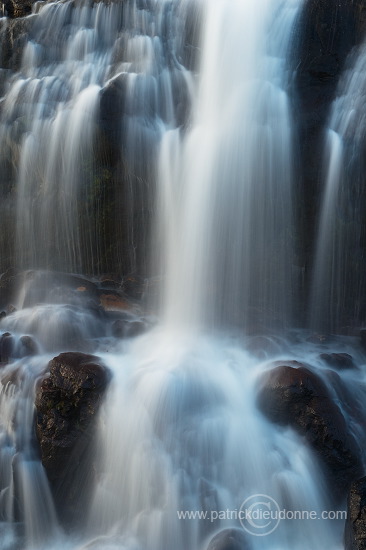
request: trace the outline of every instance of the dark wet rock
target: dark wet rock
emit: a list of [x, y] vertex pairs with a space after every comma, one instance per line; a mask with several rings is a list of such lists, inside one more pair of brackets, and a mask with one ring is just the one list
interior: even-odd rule
[[17, 18], [24, 17], [28, 15], [32, 12], [32, 6], [35, 0], [4, 0], [4, 5], [7, 15], [12, 18]]
[[113, 322], [111, 328], [112, 336], [116, 337], [117, 338], [124, 338], [125, 336], [125, 326], [128, 321], [121, 319], [117, 319], [117, 320]]
[[98, 154], [101, 159], [107, 158], [112, 165], [115, 165], [120, 157], [120, 147], [122, 136], [122, 126], [120, 122], [124, 114], [127, 83], [126, 75], [119, 75], [109, 81], [107, 85], [100, 91], [100, 123], [98, 141]]
[[360, 338], [362, 346], [366, 348], [366, 329], [361, 329], [360, 332]]
[[341, 497], [348, 488], [351, 482], [359, 476], [361, 472], [360, 450], [353, 436], [349, 431], [343, 414], [332, 398], [331, 394], [326, 385], [317, 375], [306, 367], [294, 361], [288, 362], [278, 362], [274, 364], [275, 368], [267, 372], [261, 377], [258, 394], [257, 402], [260, 409], [271, 421], [281, 425], [292, 427], [305, 438], [326, 467], [326, 472], [335, 489], [336, 496]]
[[106, 289], [121, 289], [122, 282], [122, 278], [120, 275], [116, 274], [103, 274], [99, 279], [101, 288]]
[[324, 134], [332, 102], [335, 96], [338, 83], [348, 56], [354, 47], [363, 41], [365, 29], [365, 16], [366, 8], [364, 0], [306, 0], [303, 4], [298, 23], [298, 29], [294, 34], [293, 57], [295, 80], [295, 108], [294, 115], [297, 120], [298, 136], [301, 163], [298, 194], [302, 197], [298, 217], [302, 247], [302, 257], [300, 261], [305, 273], [305, 284], [311, 285], [311, 266], [320, 203], [319, 197], [323, 192], [323, 168]]
[[339, 374], [333, 370], [328, 369], [324, 371], [327, 382], [333, 389], [339, 401], [342, 405], [342, 410], [355, 420], [358, 426], [365, 425], [365, 435], [366, 433], [366, 426], [363, 409], [362, 400], [358, 401], [358, 397], [363, 395], [363, 391], [360, 387], [360, 392], [359, 396], [352, 389], [352, 387], [348, 386]]
[[225, 529], [221, 531], [212, 538], [207, 547], [207, 550], [249, 550], [250, 547], [242, 530], [232, 528], [230, 529]]
[[0, 307], [6, 309], [6, 312], [9, 313], [8, 304], [14, 300], [18, 282], [18, 274], [16, 270], [11, 268], [0, 275]]
[[340, 370], [349, 369], [355, 368], [355, 364], [354, 364], [352, 356], [346, 353], [332, 353], [328, 354], [324, 353], [319, 356], [326, 364], [330, 366]]
[[122, 284], [122, 288], [126, 295], [134, 299], [141, 299], [145, 290], [146, 284], [146, 280], [141, 277], [133, 277], [131, 276], [124, 279]]
[[303, 121], [306, 125], [313, 126], [324, 122], [327, 115], [327, 107], [334, 94], [338, 79], [348, 55], [354, 46], [362, 41], [364, 29], [364, 24], [360, 20], [359, 8], [363, 10], [363, 20], [365, 9], [362, 0], [356, 0], [352, 3], [347, 0], [307, 0], [304, 4], [300, 18], [299, 32], [297, 37], [299, 41], [298, 50], [300, 61], [298, 68], [297, 76], [300, 94], [304, 109], [303, 116], [310, 115], [310, 119]]
[[126, 327], [127, 331], [127, 337], [130, 337], [129, 338], [138, 336], [142, 334], [146, 331], [146, 326], [144, 322], [142, 321], [133, 321], [128, 323]]
[[347, 506], [347, 517], [345, 529], [345, 550], [366, 550], [366, 477], [365, 477], [353, 483], [348, 495]]
[[93, 315], [97, 318], [100, 319], [104, 319], [105, 315], [105, 311], [101, 306], [96, 300], [89, 300], [85, 305], [85, 309], [86, 309]]
[[277, 354], [281, 351], [281, 342], [277, 341], [275, 337], [271, 337], [261, 336], [257, 335], [250, 338], [246, 346], [247, 350], [260, 359], [264, 359], [268, 357], [272, 357]]
[[81, 497], [87, 498], [93, 468], [91, 462], [93, 439], [93, 426], [110, 377], [109, 372], [96, 356], [70, 352], [61, 354], [50, 361], [49, 366], [50, 376], [44, 378], [39, 387], [36, 396], [37, 421], [36, 430], [41, 452], [42, 462], [46, 470], [59, 512], [66, 521], [73, 521], [80, 512], [84, 502]]
[[38, 354], [39, 353], [39, 349], [37, 344], [34, 339], [30, 336], [26, 335], [20, 337], [18, 347], [18, 356], [21, 357], [33, 356]]
[[97, 287], [95, 283], [86, 278], [76, 275], [58, 272], [40, 271], [27, 271], [19, 274], [19, 286], [24, 287], [24, 300], [23, 307], [31, 307], [37, 304], [42, 303], [76, 304], [85, 303], [89, 300], [93, 299], [97, 300]]
[[310, 343], [324, 345], [329, 343], [333, 341], [333, 340], [332, 336], [326, 334], [318, 333], [314, 333], [305, 340]]
[[[22, 17], [18, 18], [7, 20], [7, 24], [3, 34], [3, 38], [1, 42], [0, 59], [0, 67], [12, 71], [16, 71], [20, 69], [24, 48], [26, 45], [28, 36], [31, 26], [32, 17]], [[16, 10], [16, 3], [12, 4], [11, 0], [8, 0], [8, 6], [13, 5]], [[19, 17], [19, 15], [15, 15], [14, 17]], [[18, 10], [17, 14], [21, 12]]]
[[111, 329], [112, 331], [112, 335], [117, 338], [132, 338], [140, 335], [146, 332], [146, 324], [142, 321], [121, 319], [117, 319], [112, 325]]
[[0, 320], [6, 317], [7, 315], [6, 311], [1, 311], [0, 314]]
[[15, 345], [15, 341], [13, 336], [8, 332], [6, 332], [1, 336], [0, 341], [0, 356], [1, 362], [6, 363], [8, 363], [10, 359], [14, 357]]

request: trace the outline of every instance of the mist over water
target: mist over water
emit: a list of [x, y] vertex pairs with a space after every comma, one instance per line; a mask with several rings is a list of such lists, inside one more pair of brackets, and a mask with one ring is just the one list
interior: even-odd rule
[[[123, 89], [123, 105], [117, 102], [121, 116], [115, 128], [132, 174], [125, 199], [128, 206], [140, 198], [133, 184], [149, 171], [154, 188], [147, 190], [154, 204], [151, 238], [151, 263], [161, 282], [157, 326], [135, 339], [117, 340], [90, 307], [52, 296], [40, 281], [41, 293], [32, 295], [27, 283], [18, 291], [18, 310], [0, 321], [0, 329], [12, 332], [18, 347], [22, 333], [35, 336], [39, 354], [10, 364], [1, 372], [0, 419], [0, 531], [0, 550], [205, 550], [211, 537], [221, 529], [241, 526], [237, 520], [179, 520], [178, 511], [236, 511], [250, 495], [269, 495], [283, 509], [321, 512], [335, 506], [320, 463], [301, 437], [290, 429], [270, 424], [257, 409], [258, 378], [278, 359], [310, 362], [327, 381], [317, 346], [311, 349], [300, 332], [283, 333], [293, 322], [294, 206], [293, 124], [289, 102], [291, 44], [301, 0], [150, 0], [125, 3], [78, 5], [71, 2], [46, 4], [32, 20], [30, 34], [19, 73], [13, 76], [3, 102], [0, 118], [0, 142], [5, 148], [17, 131], [21, 134], [17, 186], [17, 238], [20, 268], [82, 270], [84, 256], [97, 271], [102, 246], [89, 196], [96, 192], [94, 177], [103, 104]], [[98, 420], [95, 448], [96, 463], [90, 499], [73, 531], [63, 530], [56, 515], [46, 475], [35, 451], [34, 423], [34, 394], [51, 354], [68, 350], [69, 341], [99, 355], [114, 375]], [[341, 550], [344, 522], [316, 521], [283, 521], [268, 537], [246, 535], [250, 550]], [[342, 163], [340, 132], [334, 124], [330, 133], [327, 208], [323, 212], [318, 258], [328, 251], [337, 199], [338, 176]], [[196, 17], [200, 36], [193, 53], [184, 47], [191, 17]], [[346, 374], [345, 381], [357, 393], [357, 373]], [[132, 223], [129, 236], [133, 251], [135, 240]], [[328, 268], [319, 267], [319, 281]], [[19, 128], [19, 110], [24, 128]]]

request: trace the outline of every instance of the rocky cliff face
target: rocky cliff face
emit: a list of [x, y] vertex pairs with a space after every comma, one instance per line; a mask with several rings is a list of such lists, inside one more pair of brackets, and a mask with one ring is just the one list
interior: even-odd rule
[[364, 39], [366, 31], [366, 4], [361, 0], [306, 0], [298, 24], [298, 33], [294, 43], [294, 67], [295, 71], [294, 94], [294, 106], [297, 125], [299, 170], [298, 193], [301, 198], [298, 202], [298, 209], [300, 229], [301, 253], [300, 263], [305, 269], [307, 276], [305, 280], [308, 285], [314, 249], [315, 235], [324, 182], [323, 163], [324, 143], [324, 133], [332, 101], [335, 96], [337, 85], [348, 56], [355, 46], [359, 45]]

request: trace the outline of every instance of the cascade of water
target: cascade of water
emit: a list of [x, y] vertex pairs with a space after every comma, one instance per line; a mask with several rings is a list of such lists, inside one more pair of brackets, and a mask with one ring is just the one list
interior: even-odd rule
[[[219, 528], [241, 526], [234, 514], [248, 496], [266, 493], [277, 501], [281, 509], [296, 510], [327, 510], [327, 490], [321, 479], [321, 472], [314, 457], [292, 431], [278, 430], [266, 422], [255, 408], [255, 387], [257, 374], [264, 368], [253, 357], [224, 341], [179, 336], [175, 338], [163, 331], [144, 337], [125, 354], [123, 367], [118, 357], [107, 359], [115, 375], [114, 384], [101, 419], [102, 426], [99, 444], [104, 466], [103, 473], [97, 488], [87, 534], [95, 534], [94, 548], [103, 547], [98, 534], [109, 535], [110, 548], [167, 550], [173, 547], [182, 550], [204, 548], [203, 541]], [[306, 522], [288, 522], [268, 537], [249, 537], [251, 550], [289, 548], [300, 550], [310, 547], [321, 550], [327, 545], [341, 549], [341, 526], [315, 522], [310, 529]], [[214, 511], [231, 510], [234, 515], [211, 522], [197, 518], [183, 520], [178, 518], [178, 511]]]
[[[80, 524], [87, 532], [59, 536], [40, 462], [33, 460], [30, 433], [35, 380], [41, 373], [39, 356], [23, 367], [14, 364], [26, 381], [15, 394], [23, 397], [17, 401], [9, 388], [0, 396], [6, 420], [10, 410], [28, 411], [12, 429], [2, 428], [5, 443], [1, 448], [0, 463], [6, 481], [0, 488], [0, 509], [5, 522], [13, 520], [13, 488], [10, 464], [18, 448], [27, 455], [20, 462], [19, 481], [26, 539], [8, 537], [10, 550], [39, 549], [46, 544], [48, 550], [199, 550], [216, 530], [239, 525], [234, 516], [215, 520], [179, 519], [177, 511], [238, 511], [243, 500], [254, 494], [268, 494], [282, 509], [319, 511], [328, 509], [328, 494], [317, 460], [294, 431], [273, 427], [257, 411], [255, 400], [257, 375], [266, 368], [234, 342], [185, 329], [261, 320], [263, 315], [278, 323], [288, 320], [291, 291], [292, 174], [291, 153], [291, 124], [287, 99], [286, 53], [300, 0], [221, 0], [197, 2], [173, 0], [134, 0], [129, 3], [81, 5], [67, 2], [45, 5], [35, 21], [20, 75], [15, 77], [5, 97], [0, 123], [1, 143], [15, 142], [14, 133], [21, 134], [18, 214], [20, 261], [37, 266], [60, 262], [64, 268], [77, 269], [84, 246], [92, 253], [93, 238], [85, 239], [78, 198], [90, 192], [90, 178], [84, 174], [92, 169], [97, 115], [116, 91], [123, 89], [122, 126], [126, 161], [136, 181], [154, 167], [155, 142], [161, 141], [158, 171], [158, 236], [165, 279], [163, 326], [133, 342], [125, 343], [120, 354], [101, 354], [115, 375], [99, 421], [99, 464], [94, 497]], [[2, 321], [2, 328], [36, 333], [47, 350], [67, 345], [58, 330], [75, 323], [82, 338], [102, 331], [90, 312], [43, 305], [13, 314]], [[317, 550], [342, 548], [340, 524], [289, 522], [282, 523], [269, 537], [247, 537], [251, 550]], [[198, 5], [203, 15], [202, 51], [199, 75], [185, 58], [184, 37], [187, 19]], [[18, 447], [12, 441], [23, 432], [20, 423], [26, 427], [25, 443]], [[46, 542], [41, 529], [47, 524], [54, 539]], [[148, 150], [146, 164], [141, 165], [139, 155]], [[137, 197], [135, 188], [127, 191], [125, 198]], [[0, 541], [0, 550], [8, 550], [6, 541]]]
[[[20, 361], [5, 368], [1, 374], [0, 417], [0, 468], [1, 472], [0, 485], [0, 516], [1, 548], [4, 550], [22, 547], [23, 548], [38, 550], [47, 546], [52, 539], [57, 538], [60, 532], [45, 472], [37, 455], [34, 444], [34, 402], [36, 381], [44, 370], [44, 359], [37, 357], [36, 359]], [[22, 523], [24, 528], [17, 529]]]
[[[106, 130], [113, 131], [112, 141], [119, 157], [123, 139], [123, 189], [114, 192], [121, 202], [122, 216], [126, 218], [126, 237], [132, 257], [137, 240], [133, 232], [143, 223], [143, 218], [135, 220], [136, 212], [147, 210], [149, 202], [146, 181], [152, 170], [154, 147], [161, 121], [170, 121], [176, 116], [184, 117], [184, 82], [179, 76], [176, 48], [184, 48], [183, 33], [177, 28], [181, 21], [177, 14], [179, 2], [151, 2], [144, 8], [137, 0], [128, 4], [116, 3], [75, 4], [71, 2], [47, 4], [29, 23], [30, 30], [19, 73], [15, 74], [3, 99], [0, 123], [1, 160], [4, 164], [13, 162], [18, 165], [17, 190], [17, 245], [18, 265], [23, 268], [49, 268], [80, 271], [85, 267], [89, 272], [98, 273], [101, 253], [101, 235], [106, 219], [114, 216], [112, 191], [102, 188], [111, 183], [101, 175], [96, 160], [103, 166], [105, 152]], [[104, 212], [100, 201], [109, 192], [111, 196]]]
[[358, 52], [352, 54], [348, 62], [350, 66], [342, 76], [332, 108], [326, 140], [324, 168], [325, 176], [325, 188], [323, 197], [315, 258], [312, 291], [310, 302], [310, 324], [314, 329], [335, 329], [341, 325], [353, 324], [361, 319], [364, 314], [361, 306], [362, 298], [362, 270], [359, 265], [363, 254], [362, 236], [361, 232], [364, 200], [364, 195], [360, 181], [364, 171], [366, 83], [365, 75], [366, 63], [366, 49], [363, 45]]
[[[322, 484], [315, 459], [293, 433], [273, 429], [258, 414], [255, 405], [255, 379], [261, 367], [247, 353], [226, 342], [205, 338], [197, 328], [210, 324], [212, 319], [229, 322], [238, 311], [243, 318], [250, 307], [267, 310], [272, 307], [280, 318], [286, 316], [286, 287], [291, 266], [290, 244], [285, 232], [291, 231], [291, 196], [290, 125], [285, 85], [285, 53], [298, 2], [284, 2], [274, 10], [271, 1], [258, 4], [225, 1], [204, 5], [205, 28], [199, 85], [190, 87], [193, 114], [189, 127], [182, 130], [171, 120], [162, 136], [159, 173], [158, 236], [162, 243], [166, 290], [163, 307], [165, 322], [161, 329], [141, 339], [126, 352], [123, 367], [119, 358], [104, 358], [114, 371], [114, 384], [102, 417], [99, 444], [103, 474], [96, 488], [88, 531], [96, 535], [90, 547], [100, 548], [108, 534], [108, 547], [157, 550], [202, 548], [206, 538], [217, 529], [237, 525], [233, 518], [209, 524], [196, 518], [184, 521], [178, 519], [177, 510], [237, 510], [244, 499], [252, 494], [270, 493], [283, 507], [318, 510], [327, 505], [327, 489]], [[341, 531], [318, 524], [311, 530], [304, 524], [295, 523], [265, 539], [250, 538], [251, 549], [309, 548], [341, 547]], [[271, 40], [265, 40], [271, 26]]]
[[187, 134], [171, 128], [163, 135], [160, 159], [160, 238], [164, 243], [166, 282], [164, 308], [167, 323], [193, 325], [217, 320], [227, 322], [244, 323], [253, 317], [260, 320], [265, 312], [266, 318], [278, 324], [289, 318], [289, 302], [291, 297], [292, 225], [292, 208], [291, 185], [292, 179], [291, 124], [286, 87], [286, 58], [291, 31], [299, 2], [274, 3], [263, 0], [259, 7], [249, 2], [217, 2], [207, 5], [199, 87], [194, 102], [192, 125]]

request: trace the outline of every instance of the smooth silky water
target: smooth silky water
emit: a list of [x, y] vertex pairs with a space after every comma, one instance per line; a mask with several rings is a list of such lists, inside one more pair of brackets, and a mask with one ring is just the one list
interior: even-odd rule
[[[317, 330], [333, 330], [341, 324], [346, 325], [349, 319], [344, 319], [344, 311], [351, 311], [353, 322], [362, 318], [362, 281], [359, 271], [355, 268], [364, 254], [364, 248], [362, 230], [362, 204], [361, 179], [364, 168], [364, 152], [362, 143], [365, 136], [366, 81], [365, 77], [366, 47], [364, 43], [350, 54], [344, 73], [340, 80], [329, 118], [324, 155], [324, 188], [316, 246], [312, 290], [310, 300], [310, 325]], [[346, 288], [353, 289], [352, 295], [347, 296]]]
[[[162, 279], [159, 326], [139, 338], [121, 343], [111, 339], [106, 353], [104, 326], [80, 305], [46, 303], [24, 308], [0, 321], [0, 327], [16, 336], [26, 332], [36, 336], [41, 355], [9, 365], [1, 372], [0, 469], [1, 550], [201, 550], [219, 529], [241, 526], [237, 520], [179, 520], [179, 511], [239, 509], [244, 500], [254, 494], [265, 494], [276, 500], [281, 509], [319, 511], [334, 509], [316, 457], [292, 430], [275, 427], [262, 417], [255, 404], [258, 376], [270, 367], [271, 359], [299, 359], [321, 368], [316, 352], [297, 335], [287, 342], [282, 331], [291, 323], [293, 210], [292, 124], [287, 93], [289, 50], [301, 2], [297, 0], [225, 0], [193, 2], [162, 1], [132, 2], [122, 10], [118, 4], [73, 7], [69, 2], [45, 5], [34, 19], [32, 39], [26, 47], [21, 71], [13, 80], [4, 99], [0, 124], [0, 141], [6, 144], [9, 133], [21, 130], [11, 124], [20, 108], [27, 128], [20, 152], [18, 187], [18, 265], [40, 269], [61, 263], [65, 269], [77, 270], [80, 247], [88, 246], [78, 227], [77, 195], [84, 192], [82, 171], [90, 168], [93, 130], [100, 90], [122, 74], [127, 80], [127, 150], [131, 164], [137, 159], [140, 144], [150, 144], [156, 159], [156, 218], [152, 241]], [[98, 474], [89, 508], [73, 534], [64, 533], [58, 523], [45, 475], [34, 449], [33, 410], [35, 386], [51, 357], [64, 350], [70, 328], [92, 342], [93, 350], [113, 371], [113, 379], [98, 421], [97, 444]], [[318, 521], [284, 521], [267, 537], [246, 536], [251, 550], [307, 550], [342, 549], [342, 522]], [[197, 71], [188, 70], [181, 62], [184, 23], [187, 12], [194, 8], [202, 19], [202, 33]], [[265, 337], [270, 349], [259, 357], [253, 351], [253, 337], [238, 337], [238, 333], [258, 334], [265, 326], [268, 334], [279, 328], [282, 336]], [[177, 81], [191, 113], [182, 125], [174, 105]], [[14, 521], [14, 478], [21, 488], [17, 517]], [[351, 387], [356, 388], [357, 374], [346, 374]], [[19, 295], [19, 305], [26, 302], [24, 289]], [[126, 57], [119, 58], [122, 43]]]

